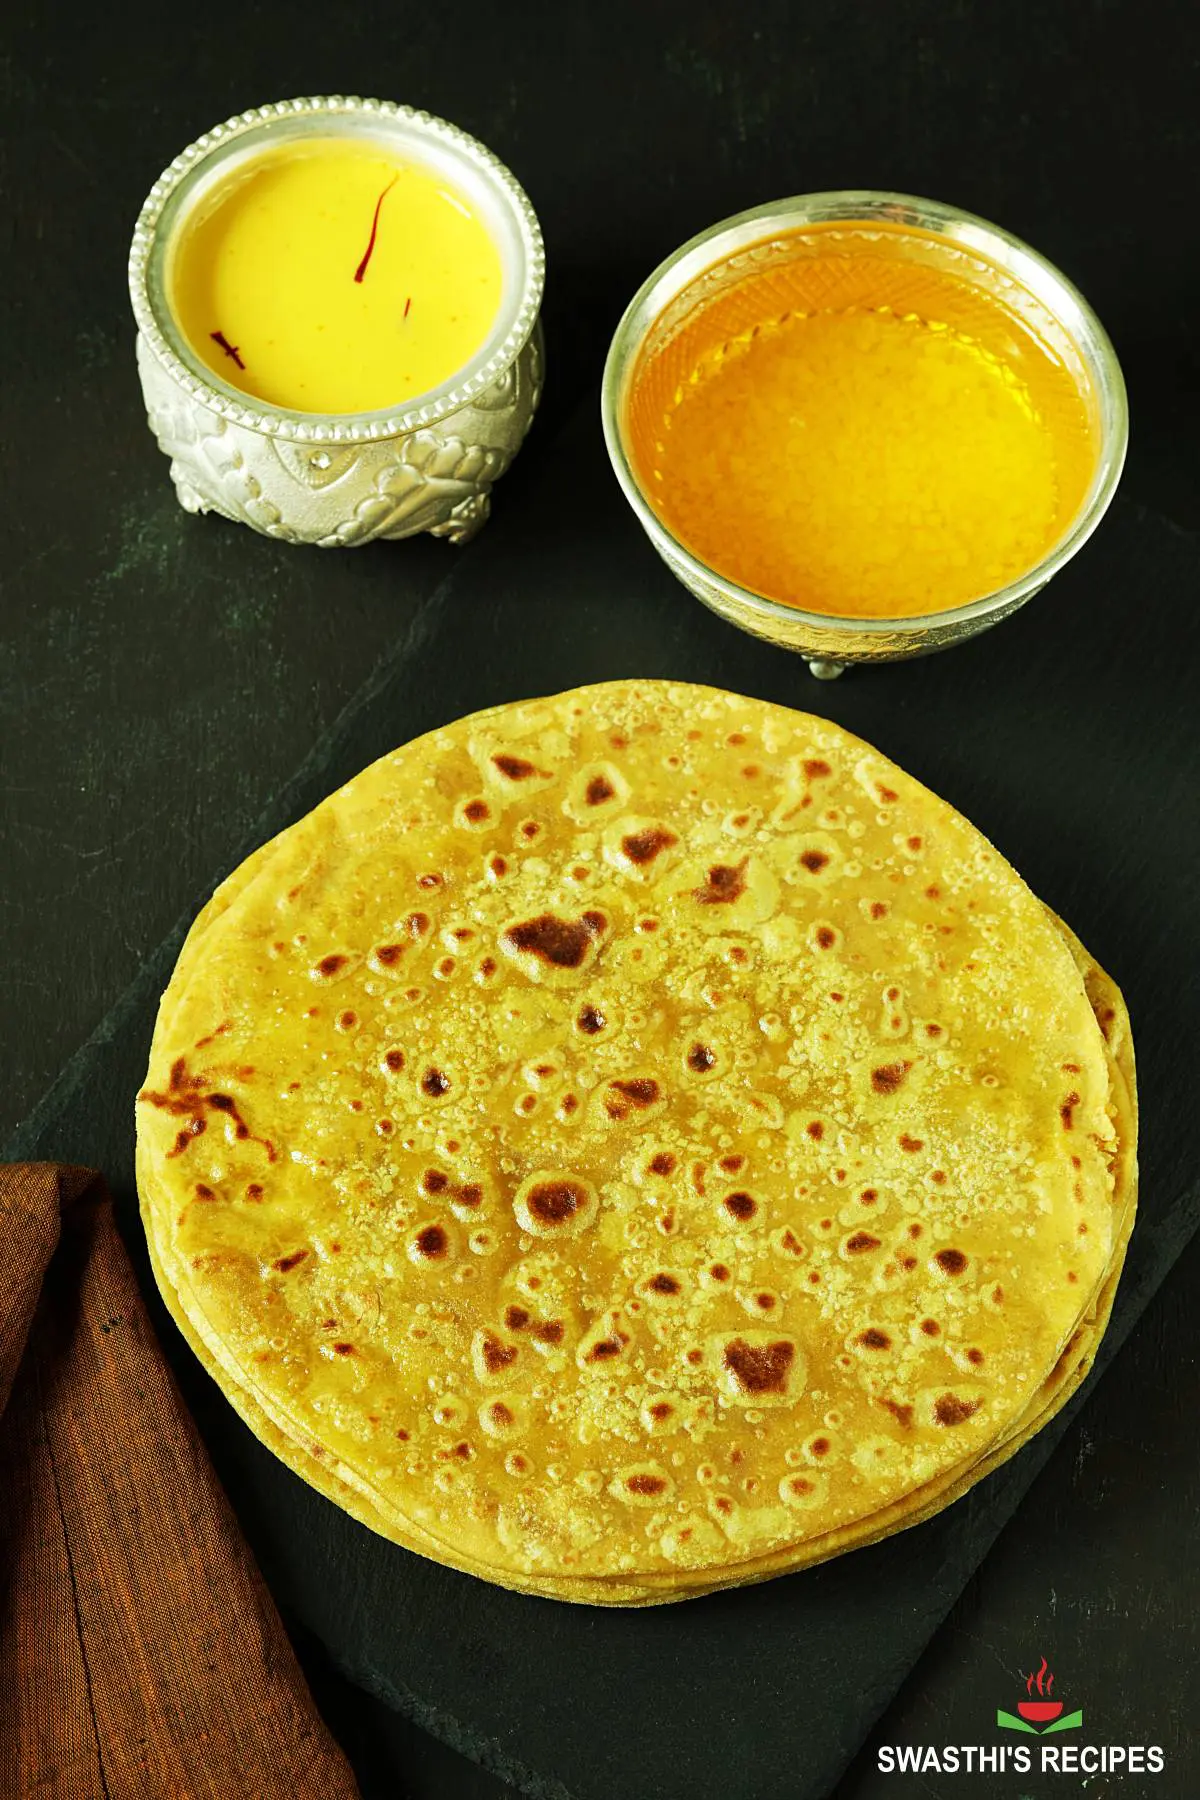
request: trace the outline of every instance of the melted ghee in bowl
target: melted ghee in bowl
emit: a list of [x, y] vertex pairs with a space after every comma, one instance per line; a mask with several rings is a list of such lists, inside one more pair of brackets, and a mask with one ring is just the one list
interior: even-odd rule
[[931, 260], [920, 260], [922, 234], [850, 227], [806, 230], [795, 256], [727, 284], [648, 351], [636, 376], [629, 412], [631, 458], [644, 494], [672, 535], [712, 570], [766, 598], [827, 615], [893, 618], [945, 611], [995, 592], [1037, 565], [1068, 531], [1083, 502], [1097, 464], [1097, 434], [1080, 361], [1063, 331], [1033, 296], [975, 258], [956, 257], [968, 274], [936, 265], [940, 241], [925, 237]]

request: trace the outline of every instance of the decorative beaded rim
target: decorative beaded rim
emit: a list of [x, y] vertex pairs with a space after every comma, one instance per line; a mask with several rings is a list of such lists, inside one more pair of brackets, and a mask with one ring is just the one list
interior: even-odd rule
[[[177, 156], [152, 187], [135, 225], [128, 265], [129, 290], [136, 323], [153, 355], [184, 392], [227, 420], [266, 435], [302, 442], [329, 444], [365, 443], [401, 436], [445, 418], [496, 382], [519, 356], [536, 323], [544, 285], [545, 259], [541, 230], [530, 200], [507, 167], [477, 139], [437, 116], [392, 102], [349, 96], [311, 96], [270, 104], [236, 115], [202, 135]], [[322, 115], [359, 117], [384, 123], [398, 122], [450, 147], [485, 174], [508, 202], [522, 247], [521, 298], [515, 318], [503, 341], [482, 364], [466, 363], [463, 377], [452, 389], [435, 391], [431, 400], [405, 410], [337, 415], [310, 414], [253, 401], [219, 381], [207, 379], [185, 362], [164, 330], [150, 296], [149, 273], [162, 212], [185, 178], [218, 150], [255, 129], [273, 122]]]
[[[851, 633], [864, 639], [902, 633], [907, 644], [966, 636], [1012, 611], [1039, 590], [1087, 542], [1109, 506], [1123, 467], [1128, 443], [1128, 406], [1123, 376], [1113, 345], [1085, 297], [1050, 261], [1019, 238], [983, 218], [944, 203], [883, 190], [835, 190], [781, 199], [728, 217], [690, 239], [660, 263], [632, 297], [611, 339], [602, 382], [601, 413], [607, 451], [620, 487], [652, 544], [688, 585], [702, 583], [729, 603], [759, 617], [764, 635], [783, 642], [769, 624], [804, 629], [813, 648]], [[1101, 420], [1097, 462], [1090, 487], [1066, 532], [1034, 566], [1003, 587], [953, 609], [917, 615], [862, 617], [813, 613], [763, 596], [712, 569], [675, 537], [653, 509], [635, 475], [624, 441], [624, 412], [640, 354], [652, 330], [674, 302], [742, 254], [769, 253], [772, 237], [801, 235], [806, 226], [837, 224], [868, 230], [878, 220], [931, 232], [960, 253], [973, 251], [1032, 291], [1074, 343], [1094, 379]]]

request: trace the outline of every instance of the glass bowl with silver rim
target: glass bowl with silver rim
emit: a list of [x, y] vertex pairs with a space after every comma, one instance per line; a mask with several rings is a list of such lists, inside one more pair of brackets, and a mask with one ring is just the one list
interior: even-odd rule
[[[618, 325], [607, 356], [602, 389], [602, 421], [608, 453], [619, 483], [651, 543], [678, 579], [703, 603], [741, 629], [804, 656], [817, 678], [834, 678], [850, 664], [907, 659], [948, 647], [993, 626], [1028, 601], [1086, 542], [1110, 504], [1123, 465], [1129, 433], [1125, 385], [1114, 349], [1094, 312], [1076, 288], [1042, 255], [999, 227], [950, 205], [902, 194], [870, 190], [845, 190], [792, 197], [742, 212], [692, 238], [661, 263], [635, 294]], [[638, 478], [629, 434], [630, 401], [648, 359], [701, 310], [750, 274], [795, 255], [807, 227], [863, 232], [885, 223], [902, 254], [990, 288], [1003, 306], [1029, 302], [1055, 333], [1055, 352], [1069, 357], [1090, 416], [1097, 457], [1090, 484], [1066, 532], [1036, 564], [1001, 588], [950, 610], [893, 618], [855, 617], [813, 612], [758, 594], [708, 566], [679, 539], [656, 512]], [[769, 459], [774, 447], [764, 442], [760, 452]]]

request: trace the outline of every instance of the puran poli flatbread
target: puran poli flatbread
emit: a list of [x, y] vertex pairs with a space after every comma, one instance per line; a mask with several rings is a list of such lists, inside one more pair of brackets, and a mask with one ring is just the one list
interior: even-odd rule
[[[636, 1585], [623, 1580], [548, 1585], [530, 1580], [521, 1584], [526, 1591], [593, 1604], [638, 1605], [667, 1603], [725, 1586], [758, 1581], [815, 1563], [923, 1521], [956, 1498], [1013, 1454], [1065, 1404], [1087, 1373], [1110, 1312], [1136, 1207], [1136, 1110], [1133, 1089], [1133, 1055], [1127, 1017], [1119, 991], [1088, 958], [1077, 941], [1062, 927], [1086, 979], [1093, 1008], [1108, 1040], [1120, 1150], [1114, 1196], [1114, 1226], [1117, 1242], [1114, 1258], [1096, 1299], [1046, 1382], [1010, 1436], [979, 1461], [860, 1522], [857, 1528], [806, 1541], [801, 1552], [737, 1565], [726, 1576], [712, 1575], [700, 1585], [684, 1586], [668, 1576]], [[244, 1390], [225, 1384], [231, 1400], [253, 1430], [283, 1460], [329, 1498], [372, 1527], [422, 1553], [466, 1569], [464, 1559], [430, 1539], [400, 1534], [376, 1516], [360, 1492], [342, 1482], [326, 1463], [286, 1438]], [[201, 1358], [211, 1367], [212, 1361], [169, 1288], [150, 1247], [157, 1275], [179, 1324]], [[469, 1571], [489, 1577], [486, 1568]]]
[[1111, 1051], [1065, 936], [999, 855], [954, 811], [836, 725], [739, 697], [671, 683], [629, 681], [477, 714], [386, 757], [242, 866], [196, 922], [164, 1000], [139, 1116], [139, 1181], [154, 1264], [170, 1308], [243, 1416], [292, 1466], [376, 1529], [443, 1561], [529, 1591], [622, 1604], [666, 1599], [799, 1566], [924, 1517], [1017, 1447], [1081, 1378], [1105, 1319], [1134, 1204], [1132, 1064], [1122, 1073], [1123, 1007], [1098, 974]]

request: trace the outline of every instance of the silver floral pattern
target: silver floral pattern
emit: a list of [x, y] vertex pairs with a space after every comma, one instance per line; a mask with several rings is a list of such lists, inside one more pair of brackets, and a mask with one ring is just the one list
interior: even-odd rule
[[401, 538], [425, 531], [464, 544], [489, 517], [492, 485], [506, 470], [527, 432], [542, 394], [542, 335], [538, 325], [516, 358], [491, 386], [442, 420], [399, 437], [354, 445], [299, 443], [264, 434], [224, 417], [181, 388], [138, 335], [137, 359], [149, 424], [169, 463], [179, 502], [189, 512], [215, 512], [274, 538], [328, 548], [356, 547], [378, 538]]

